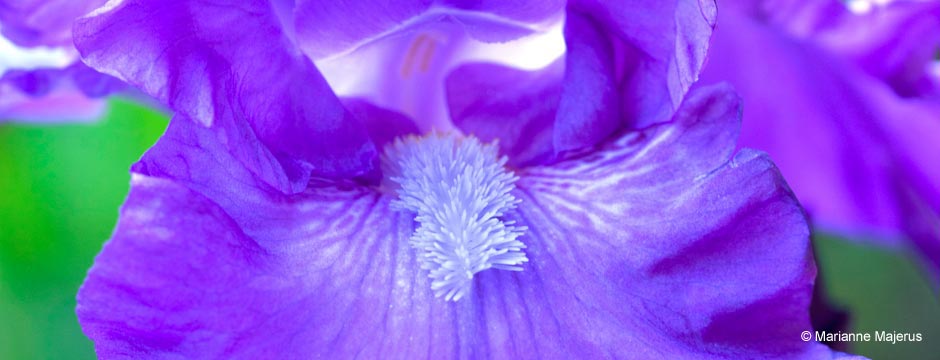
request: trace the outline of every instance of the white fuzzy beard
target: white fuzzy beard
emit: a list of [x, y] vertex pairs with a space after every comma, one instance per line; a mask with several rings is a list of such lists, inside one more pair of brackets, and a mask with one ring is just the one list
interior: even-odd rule
[[518, 239], [527, 228], [501, 219], [506, 212], [514, 209], [520, 201], [511, 194], [517, 177], [505, 168], [506, 158], [497, 156], [497, 147], [493, 144], [483, 144], [474, 137], [461, 138], [451, 135], [432, 134], [424, 137], [410, 137], [399, 139], [384, 149], [383, 166], [387, 185], [393, 188], [399, 197], [392, 204], [398, 209], [415, 213], [419, 226], [411, 238], [411, 245], [417, 252], [422, 268], [428, 270], [432, 289], [437, 297], [456, 301], [470, 293], [474, 274], [489, 269], [521, 271], [521, 264], [528, 260], [522, 250], [526, 246]]

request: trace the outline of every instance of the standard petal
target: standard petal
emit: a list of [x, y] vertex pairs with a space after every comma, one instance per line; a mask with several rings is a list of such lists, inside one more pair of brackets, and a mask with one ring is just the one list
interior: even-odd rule
[[455, 126], [467, 134], [472, 134], [485, 142], [497, 141], [502, 153], [509, 157], [509, 162], [517, 167], [537, 163], [542, 163], [554, 157], [553, 148], [553, 128], [561, 91], [564, 63], [556, 62], [546, 69], [537, 71], [526, 71], [493, 64], [479, 63], [469, 64], [455, 70], [447, 76], [446, 89], [450, 117]]
[[773, 157], [796, 194], [817, 225], [826, 230], [855, 234], [861, 239], [897, 244], [904, 234], [911, 236], [924, 255], [933, 258], [934, 267], [940, 264], [935, 255], [940, 241], [940, 196], [940, 165], [929, 156], [938, 152], [936, 134], [940, 134], [939, 107], [929, 102], [902, 98], [879, 79], [870, 76], [851, 63], [819, 47], [747, 17], [727, 12], [721, 18], [710, 56], [710, 65], [703, 74], [703, 82], [730, 81], [746, 100], [741, 145], [765, 150]]
[[[502, 149], [507, 150], [506, 144], [515, 146], [520, 129], [526, 128], [537, 116], [543, 123], [548, 113], [553, 112], [551, 143], [536, 142], [513, 152], [534, 154], [547, 160], [567, 151], [586, 148], [606, 140], [619, 130], [642, 127], [669, 120], [701, 69], [714, 21], [714, 3], [679, 1], [621, 8], [617, 4], [573, 0], [568, 6], [565, 27], [566, 52], [563, 77], [558, 77], [558, 66], [552, 66], [529, 73], [524, 76], [539, 79], [540, 85], [532, 87], [510, 83], [522, 76], [523, 72], [493, 65], [468, 64], [448, 76], [447, 90], [451, 115], [456, 126], [469, 133], [479, 130], [478, 124], [501, 122], [503, 113], [516, 104], [538, 104], [538, 115], [525, 112], [513, 123], [502, 123], [495, 129], [504, 129]], [[484, 108], [470, 109], [481, 104], [499, 104], [499, 110]], [[561, 88], [561, 95], [549, 94], [557, 88]], [[652, 17], [671, 21], [648, 21]]]
[[368, 130], [370, 137], [377, 147], [383, 147], [394, 140], [395, 138], [419, 133], [418, 127], [409, 117], [397, 112], [377, 106], [364, 99], [358, 98], [344, 98], [342, 101], [344, 106], [358, 119], [363, 123]]
[[442, 20], [411, 28], [385, 37], [380, 41], [371, 42], [343, 56], [318, 61], [317, 65], [323, 72], [334, 91], [346, 97], [358, 97], [367, 100], [373, 104], [402, 113], [414, 120], [419, 129], [426, 132], [435, 129], [445, 131], [451, 128], [446, 112], [443, 85], [447, 70], [460, 60], [458, 55], [475, 42], [468, 40], [464, 26], [449, 20]]
[[377, 153], [365, 130], [342, 106], [318, 71], [293, 45], [283, 31], [272, 5], [265, 1], [213, 2], [196, 0], [170, 3], [157, 1], [133, 0], [114, 4], [78, 21], [75, 30], [76, 43], [86, 62], [94, 68], [116, 76], [152, 95], [186, 118], [212, 128], [238, 158], [266, 182], [287, 193], [303, 190], [311, 175], [336, 178], [361, 175], [370, 171]]
[[411, 18], [419, 15], [431, 6], [432, 0], [382, 1], [339, 1], [299, 0], [295, 9], [296, 25], [298, 36], [298, 41], [302, 48], [315, 59], [353, 48], [359, 43], [376, 36], [403, 23]]
[[606, 35], [609, 29], [599, 28], [592, 17], [583, 15], [576, 11], [569, 11], [566, 18], [565, 35], [567, 50], [565, 57], [565, 73], [553, 131], [553, 146], [556, 153], [591, 146], [604, 140], [621, 127], [624, 118], [620, 113], [620, 96], [616, 76], [618, 60], [615, 56], [615, 49]]
[[560, 0], [542, 1], [523, 0], [503, 1], [424, 0], [388, 1], [343, 1], [299, 0], [295, 12], [298, 41], [307, 54], [316, 59], [348, 50], [397, 30], [447, 18], [463, 24], [468, 32], [476, 38], [485, 41], [505, 41], [531, 33], [533, 29], [526, 23], [538, 23], [557, 15], [563, 8], [564, 2]]
[[562, 9], [565, 3], [563, 0], [544, 0], [540, 1], [532, 0], [445, 0], [438, 2], [442, 5], [464, 10], [491, 14], [513, 20], [525, 22], [538, 22], [554, 16]]
[[638, 128], [670, 119], [701, 70], [716, 18], [716, 7], [713, 1], [648, 1], [641, 5], [635, 3], [585, 0], [571, 0], [568, 5], [568, 13], [576, 12], [586, 16], [608, 35], [616, 51], [616, 73], [620, 79], [621, 95], [621, 107], [624, 111], [625, 122]]

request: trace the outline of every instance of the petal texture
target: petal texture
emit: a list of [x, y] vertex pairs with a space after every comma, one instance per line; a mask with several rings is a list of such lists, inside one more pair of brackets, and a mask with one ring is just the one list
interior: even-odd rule
[[443, 79], [448, 69], [460, 60], [460, 53], [476, 42], [469, 39], [463, 26], [447, 17], [391, 34], [378, 41], [370, 42], [343, 56], [318, 61], [317, 65], [324, 73], [335, 91], [344, 96], [361, 98], [381, 107], [394, 110], [411, 117], [422, 131], [437, 129], [443, 131], [451, 129], [444, 102]]
[[553, 146], [556, 153], [593, 145], [605, 139], [620, 127], [622, 119], [619, 112], [618, 87], [616, 76], [617, 68], [613, 45], [605, 36], [608, 29], [601, 28], [589, 16], [582, 16], [579, 12], [573, 11], [568, 13], [565, 26], [565, 35], [567, 47], [565, 58], [565, 75], [555, 121], [553, 135]]
[[[573, 323], [580, 322], [584, 330], [635, 351], [645, 349], [642, 357], [734, 357], [817, 356], [818, 347], [798, 340], [799, 332], [810, 328], [807, 312], [815, 270], [809, 252], [808, 232], [802, 213], [776, 169], [764, 155], [746, 149], [731, 158], [738, 129], [738, 99], [728, 88], [712, 88], [691, 94], [672, 123], [629, 135], [597, 152], [544, 168], [527, 169], [518, 185], [525, 193], [521, 215], [532, 229], [529, 240], [532, 265], [546, 284], [546, 298], [566, 305], [565, 319]], [[766, 322], [778, 324], [773, 332], [755, 330]], [[616, 349], [596, 347], [596, 354], [615, 353]]]
[[940, 93], [931, 79], [930, 66], [940, 51], [940, 1], [918, 1], [894, 1], [861, 16], [844, 11], [831, 19], [839, 20], [828, 28], [811, 32], [813, 38], [825, 47], [854, 62], [871, 75], [884, 80], [900, 95], [905, 97], [932, 96], [936, 102], [940, 97]]
[[850, 60], [839, 56], [812, 42], [793, 37], [788, 33], [734, 12], [726, 12], [719, 22], [709, 66], [703, 74], [704, 82], [730, 81], [746, 99], [741, 145], [765, 150], [773, 157], [802, 203], [818, 225], [827, 230], [843, 232], [888, 244], [897, 244], [906, 235], [936, 269], [940, 234], [940, 199], [937, 195], [940, 182], [940, 167], [928, 154], [938, 153], [936, 134], [940, 134], [938, 106], [930, 101], [903, 98], [884, 82], [867, 74]]
[[[132, 188], [114, 235], [99, 256], [79, 294], [78, 316], [85, 332], [95, 341], [99, 357], [224, 358], [396, 357], [407, 358], [599, 357], [642, 358], [788, 357], [829, 358], [838, 356], [819, 344], [800, 342], [797, 332], [808, 328], [808, 307], [814, 273], [803, 215], [771, 163], [761, 154], [746, 150], [733, 157], [738, 115], [737, 98], [725, 87], [700, 91], [684, 104], [675, 122], [626, 135], [598, 150], [550, 167], [536, 167], [521, 171], [517, 196], [524, 200], [512, 218], [531, 229], [524, 237], [531, 263], [522, 272], [488, 271], [478, 273], [471, 296], [457, 303], [436, 300], [407, 240], [416, 227], [412, 215], [391, 210], [389, 196], [355, 184], [315, 182], [307, 191], [289, 196], [267, 186], [222, 148], [213, 132], [190, 121], [173, 121], [167, 133], [134, 169]], [[767, 323], [779, 324], [774, 331], [749, 331]]]
[[[537, 117], [543, 124], [552, 113], [551, 143], [536, 142], [516, 151], [534, 154], [551, 154], [541, 159], [556, 159], [560, 153], [592, 146], [608, 139], [622, 129], [644, 127], [670, 119], [701, 70], [715, 18], [715, 4], [707, 1], [656, 2], [642, 5], [607, 2], [573, 1], [568, 3], [565, 27], [566, 51], [562, 76], [558, 76], [558, 63], [524, 76], [540, 80], [540, 85], [529, 87], [511, 83], [510, 79], [521, 78], [520, 71], [509, 68], [499, 69], [497, 65], [465, 65], [448, 76], [447, 89], [451, 115], [456, 126], [471, 134], [479, 128], [477, 119], [502, 118], [515, 106], [521, 115], [517, 122], [498, 125], [499, 129], [508, 129], [498, 139], [505, 144], [527, 143], [529, 139], [517, 137]], [[468, 104], [499, 104], [498, 107], [469, 110]], [[539, 104], [537, 114], [524, 104]]]
[[564, 75], [564, 63], [559, 61], [552, 65], [550, 69], [539, 71], [526, 71], [494, 64], [480, 63], [469, 64], [459, 68], [448, 75], [446, 82], [446, 90], [450, 116], [455, 126], [467, 134], [472, 134], [486, 142], [498, 141], [502, 154], [507, 155], [511, 164], [518, 166], [542, 163], [554, 158], [553, 129], [559, 101], [562, 91], [561, 80]]
[[851, 5], [844, 2], [823, 0], [798, 1], [788, 0], [773, 0], [751, 1], [723, 0], [722, 5], [728, 14], [735, 14], [747, 17], [792, 37], [811, 42], [859, 66], [868, 73], [886, 82], [900, 95], [906, 97], [930, 96], [935, 99], [940, 95], [936, 73], [931, 71], [931, 65], [940, 49], [940, 2], [933, 0], [907, 0], [867, 3], [868, 8], [860, 13], [850, 9]]
[[282, 29], [273, 5], [266, 1], [212, 2], [196, 0], [172, 3], [136, 0], [115, 3], [78, 22], [75, 29], [76, 43], [86, 62], [96, 69], [114, 75], [162, 101], [185, 118], [196, 121], [214, 130], [236, 157], [269, 184], [284, 192], [297, 192], [305, 187], [311, 175], [326, 177], [346, 177], [360, 175], [371, 171], [376, 151], [365, 130], [345, 109], [313, 65], [296, 49]]
[[716, 7], [714, 2], [706, 0], [698, 1], [648, 1], [641, 4], [621, 2], [574, 0], [567, 5], [569, 13], [576, 12], [586, 16], [596, 23], [603, 33], [608, 34], [617, 54], [614, 63], [618, 66], [615, 73], [621, 76], [621, 105], [625, 110], [627, 123], [641, 127], [653, 123], [668, 120], [678, 107], [692, 83], [696, 80], [703, 65], [710, 37], [716, 18]]
[[320, 58], [348, 50], [399, 29], [437, 21], [445, 17], [465, 25], [468, 32], [478, 39], [486, 41], [505, 41], [533, 32], [530, 24], [548, 20], [563, 8], [564, 2], [560, 0], [541, 1], [523, 0], [502, 1], [422, 0], [389, 1], [385, 0], [347, 1], [299, 0], [295, 11], [298, 40], [304, 50], [314, 58]]

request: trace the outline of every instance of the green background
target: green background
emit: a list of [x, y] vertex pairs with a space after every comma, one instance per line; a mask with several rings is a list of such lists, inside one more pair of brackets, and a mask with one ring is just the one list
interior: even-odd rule
[[[89, 124], [48, 125], [0, 124], [0, 280], [0, 359], [94, 359], [93, 344], [82, 334], [74, 314], [75, 294], [101, 245], [108, 237], [116, 221], [118, 208], [128, 190], [130, 165], [161, 135], [167, 123], [167, 115], [126, 100], [112, 100], [104, 120]], [[860, 245], [830, 236], [818, 236], [815, 241], [821, 276], [835, 303], [851, 311], [856, 331], [869, 332], [880, 330], [923, 333], [924, 341], [920, 343], [853, 343], [850, 351], [877, 359], [940, 359], [940, 302], [909, 255]]]

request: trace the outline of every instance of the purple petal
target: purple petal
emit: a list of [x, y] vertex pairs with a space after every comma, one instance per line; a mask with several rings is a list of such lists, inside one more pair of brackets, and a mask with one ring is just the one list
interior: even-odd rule
[[296, 23], [299, 45], [314, 58], [318, 58], [352, 48], [362, 41], [382, 33], [427, 10], [431, 4], [431, 0], [382, 1], [338, 1], [298, 0], [295, 10]]
[[107, 96], [115, 93], [128, 91], [127, 85], [123, 82], [109, 75], [100, 73], [80, 62], [77, 62], [65, 69], [68, 73], [74, 85], [83, 92], [86, 96], [94, 98]]
[[41, 68], [26, 70], [17, 69], [6, 71], [0, 78], [0, 119], [27, 122], [63, 122], [95, 120], [103, 114], [106, 105], [104, 100], [96, 99], [124, 89], [124, 85], [118, 80], [90, 69], [79, 62], [65, 68]]
[[[770, 161], [759, 153], [745, 150], [730, 159], [738, 129], [738, 99], [728, 88], [714, 88], [691, 93], [672, 123], [627, 135], [596, 153], [548, 167], [523, 171], [518, 187], [524, 191], [522, 217], [531, 230], [526, 249], [534, 269], [551, 268], [553, 275], [541, 277], [547, 290], [544, 296], [568, 309], [583, 307], [605, 309], [601, 313], [565, 311], [571, 322], [579, 318], [599, 337], [611, 338], [635, 351], [645, 345], [658, 350], [644, 355], [677, 358], [701, 356], [727, 357], [810, 356], [821, 349], [799, 340], [799, 333], [810, 328], [807, 312], [815, 270], [809, 252], [809, 233], [800, 208]], [[771, 332], [759, 324], [777, 323]], [[708, 350], [697, 348], [705, 343]]]
[[78, 55], [72, 44], [71, 30], [74, 19], [103, 4], [104, 0], [84, 1], [38, 1], [6, 1], [0, 7], [0, 23], [4, 37], [0, 37], [0, 50], [4, 57], [0, 64], [0, 119], [27, 122], [57, 122], [90, 121], [99, 118], [105, 107], [104, 101], [92, 99], [106, 96], [125, 89], [123, 83], [118, 80], [90, 69], [78, 60]]
[[519, 37], [533, 31], [523, 24], [543, 21], [557, 14], [562, 8], [563, 2], [559, 0], [543, 1], [522, 0], [504, 1], [425, 0], [385, 1], [343, 1], [299, 0], [295, 11], [298, 40], [305, 52], [315, 58], [319, 58], [354, 48], [358, 45], [381, 37], [398, 28], [417, 26], [423, 23], [431, 23], [448, 18], [463, 24], [468, 32], [476, 38], [485, 41], [504, 41]]
[[[569, 5], [565, 27], [567, 49], [563, 79], [558, 76], [558, 67], [550, 67], [525, 75], [541, 82], [537, 87], [511, 83], [521, 76], [521, 71], [490, 65], [467, 65], [451, 74], [447, 83], [452, 117], [456, 126], [469, 133], [483, 132], [482, 137], [488, 139], [491, 133], [501, 132], [501, 147], [510, 154], [526, 154], [525, 159], [549, 159], [562, 152], [588, 147], [597, 144], [623, 128], [637, 128], [669, 120], [701, 68], [714, 20], [714, 3], [693, 4], [680, 1], [623, 9], [604, 3], [573, 2]], [[515, 144], [530, 141], [519, 136], [537, 117], [542, 124], [553, 112], [552, 142], [548, 144], [540, 140], [514, 150]], [[516, 123], [502, 120], [513, 112], [522, 114]], [[539, 104], [537, 113], [529, 112], [530, 104]], [[649, 21], [651, 17], [673, 19], [673, 21]], [[556, 88], [562, 88], [560, 95], [552, 95]], [[484, 123], [491, 130], [482, 130]]]
[[603, 140], [617, 130], [623, 121], [619, 111], [618, 86], [616, 82], [614, 50], [610, 42], [606, 37], [606, 29], [599, 28], [591, 18], [571, 10], [566, 17], [565, 36], [567, 47], [565, 58], [565, 75], [553, 131], [553, 145], [556, 153], [594, 145]]
[[[373, 246], [395, 247], [395, 242], [377, 238], [351, 242], [336, 231], [309, 235], [321, 241], [290, 251], [266, 248], [253, 241], [224, 210], [199, 194], [166, 180], [135, 176], [130, 194], [113, 239], [105, 248], [78, 296], [80, 304], [77, 311], [87, 335], [100, 341], [95, 345], [98, 355], [103, 358], [132, 357], [251, 358], [325, 354], [336, 347], [326, 346], [340, 329], [330, 325], [334, 318], [348, 320], [349, 313], [327, 312], [333, 302], [346, 303], [355, 291], [335, 292], [366, 274], [367, 265], [384, 266], [382, 259], [370, 257]], [[357, 207], [350, 205], [350, 210], [368, 210], [371, 202], [365, 201]], [[313, 218], [329, 215], [329, 209], [318, 209]], [[354, 221], [350, 228], [364, 224]], [[275, 218], [279, 213], [266, 213]], [[123, 260], [137, 259], [128, 264]], [[312, 198], [309, 205], [317, 206]]]
[[565, 3], [561, 0], [536, 1], [532, 0], [444, 0], [438, 2], [442, 5], [468, 11], [474, 11], [491, 14], [497, 16], [517, 21], [528, 22], [537, 22], [542, 21], [555, 15], [561, 10]]
[[344, 108], [312, 64], [292, 44], [282, 30], [272, 5], [265, 1], [209, 2], [196, 0], [170, 3], [138, 0], [124, 2], [77, 23], [75, 37], [77, 46], [90, 66], [113, 75], [134, 85], [163, 102], [183, 116], [213, 129], [235, 156], [266, 182], [284, 192], [295, 192], [304, 189], [311, 175], [325, 177], [347, 177], [361, 175], [371, 171], [376, 151], [365, 130]]
[[72, 46], [72, 23], [77, 18], [104, 4], [106, 0], [12, 0], [0, 4], [0, 23], [2, 23], [2, 35], [19, 45], [28, 47], [43, 46]]
[[876, 189], [884, 193], [875, 196], [891, 197], [896, 201], [894, 209], [902, 220], [899, 230], [909, 237], [915, 248], [932, 271], [934, 284], [940, 288], [940, 168], [934, 155], [940, 150], [936, 137], [940, 132], [940, 104], [928, 101], [906, 100], [898, 99], [895, 94], [872, 84], [868, 87], [878, 90], [863, 93], [862, 97], [876, 105], [872, 111], [881, 122], [881, 143], [877, 145], [890, 155], [891, 159], [889, 164], [884, 164], [879, 173], [870, 175], [886, 177], [891, 180], [888, 188]]
[[909, 0], [869, 3], [870, 9], [860, 14], [850, 9], [850, 2], [822, 0], [799, 1], [785, 0], [741, 1], [726, 0], [721, 3], [727, 12], [746, 16], [795, 38], [808, 41], [861, 66], [866, 72], [887, 82], [901, 95], [906, 97], [923, 96], [940, 96], [940, 87], [936, 87], [936, 75], [931, 75], [930, 67], [940, 47], [940, 2]]
[[685, 103], [675, 122], [625, 136], [600, 151], [550, 167], [531, 168], [520, 173], [518, 194], [524, 201], [515, 217], [531, 229], [525, 236], [530, 263], [522, 272], [488, 271], [480, 273], [471, 297], [456, 303], [436, 299], [407, 239], [414, 230], [413, 216], [390, 210], [391, 198], [371, 188], [350, 184], [316, 184], [303, 193], [285, 195], [268, 187], [226, 152], [211, 131], [188, 121], [172, 121], [167, 133], [134, 169], [147, 175], [135, 175], [114, 236], [99, 256], [79, 294], [78, 318], [101, 357], [257, 358], [270, 357], [378, 358], [388, 354], [405, 357], [663, 357], [686, 358], [796, 356], [826, 358], [836, 355], [821, 345], [799, 341], [797, 332], [809, 328], [807, 309], [814, 271], [808, 248], [808, 231], [799, 208], [769, 160], [748, 150], [730, 160], [737, 131], [737, 98], [724, 87], [700, 92]]
[[63, 68], [14, 69], [4, 72], [0, 78], [0, 82], [10, 85], [26, 95], [36, 98], [44, 96], [58, 88], [73, 87], [88, 97], [93, 98], [103, 97], [124, 90], [125, 86], [121, 81], [112, 77], [89, 68], [79, 61], [67, 67]]
[[654, 123], [668, 120], [679, 106], [690, 86], [697, 80], [704, 61], [716, 15], [716, 7], [713, 1], [648, 1], [641, 5], [633, 3], [583, 0], [569, 2], [568, 13], [576, 12], [589, 17], [602, 32], [608, 35], [615, 49], [616, 73], [621, 82], [621, 107], [624, 111], [625, 122], [638, 128]]
[[62, 81], [67, 75], [63, 69], [49, 68], [38, 68], [40, 69], [24, 70], [15, 69], [4, 72], [0, 78], [0, 82], [7, 84], [24, 94], [33, 97], [39, 97], [47, 95], [55, 88], [60, 86], [67, 81]]
[[413, 134], [419, 134], [419, 130], [417, 126], [409, 117], [397, 112], [377, 106], [361, 98], [343, 98], [343, 105], [358, 119], [363, 123], [368, 130], [370, 137], [377, 147], [382, 147], [388, 143], [392, 142], [395, 138]]
[[[813, 36], [827, 48], [854, 61], [870, 74], [886, 81], [901, 95], [911, 97], [930, 92], [935, 89], [929, 78], [929, 67], [940, 49], [940, 1], [896, 1], [863, 15], [850, 14], [844, 10], [840, 17], [834, 17], [840, 21], [829, 29], [814, 32]], [[940, 92], [934, 92], [933, 96], [940, 96]]]
[[451, 72], [446, 79], [446, 90], [450, 115], [454, 125], [465, 133], [473, 135], [486, 142], [497, 140], [502, 153], [508, 156], [511, 164], [518, 166], [545, 162], [553, 157], [553, 127], [560, 97], [564, 63], [556, 62], [547, 69], [539, 71], [525, 71], [493, 64], [478, 63], [466, 65]]
[[106, 109], [106, 102], [101, 99], [90, 99], [83, 93], [68, 84], [54, 88], [40, 98], [22, 92], [16, 87], [6, 84], [0, 83], [0, 123], [7, 121], [12, 121], [34, 123], [43, 123], [83, 121], [90, 121], [99, 119]]
[[445, 131], [450, 129], [444, 101], [443, 80], [447, 72], [459, 58], [458, 54], [471, 44], [463, 26], [452, 21], [444, 20], [416, 27], [387, 36], [380, 41], [371, 42], [344, 56], [318, 61], [317, 65], [323, 72], [336, 92], [344, 96], [363, 98], [376, 105], [402, 113], [413, 119], [420, 130], [427, 131], [434, 129]]
[[938, 259], [940, 199], [940, 165], [930, 157], [938, 152], [936, 134], [940, 134], [940, 108], [935, 104], [902, 98], [881, 81], [868, 75], [848, 61], [779, 30], [735, 12], [724, 12], [710, 52], [710, 65], [703, 74], [703, 82], [730, 81], [741, 93], [746, 102], [741, 145], [765, 150], [773, 157], [802, 203], [817, 223], [825, 229], [852, 233], [866, 239], [894, 242], [904, 233], [912, 237], [925, 256], [931, 257], [935, 267], [940, 263]]

